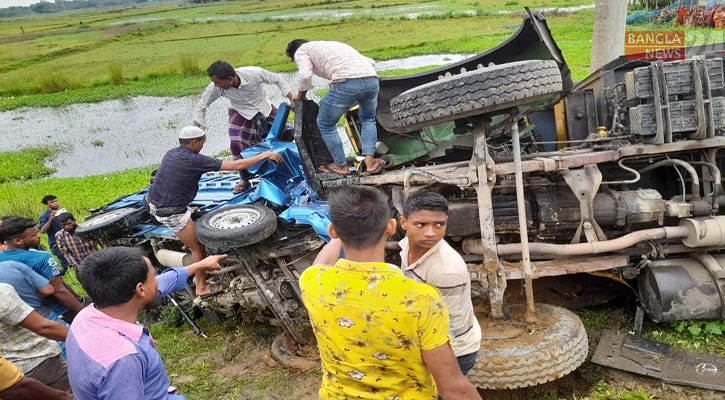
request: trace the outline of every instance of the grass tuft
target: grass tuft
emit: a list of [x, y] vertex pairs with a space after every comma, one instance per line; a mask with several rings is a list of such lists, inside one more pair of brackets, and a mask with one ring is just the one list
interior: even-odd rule
[[109, 82], [113, 85], [122, 85], [124, 82], [123, 71], [121, 66], [117, 64], [111, 64], [108, 68], [109, 73], [110, 77]]
[[198, 64], [198, 58], [192, 55], [184, 54], [179, 57], [179, 64], [181, 68], [182, 73], [186, 76], [200, 76], [204, 74], [202, 70]]
[[58, 73], [52, 73], [50, 74], [44, 75], [36, 81], [36, 85], [34, 89], [35, 93], [45, 94], [63, 92], [69, 90], [77, 89], [81, 86], [67, 77]]

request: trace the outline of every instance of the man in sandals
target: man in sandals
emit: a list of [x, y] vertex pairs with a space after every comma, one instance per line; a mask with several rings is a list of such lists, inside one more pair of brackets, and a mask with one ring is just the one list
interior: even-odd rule
[[[226, 97], [230, 100], [229, 117], [229, 125], [230, 149], [235, 160], [242, 159], [241, 151], [264, 140], [268, 130], [276, 117], [277, 109], [268, 101], [262, 88], [262, 84], [277, 85], [282, 95], [288, 97], [292, 101], [293, 97], [289, 86], [280, 75], [270, 72], [259, 67], [251, 66], [234, 69], [229, 63], [220, 60], [213, 63], [206, 71], [212, 82], [206, 87], [194, 110], [194, 126], [206, 128], [206, 111], [209, 105], [221, 97]], [[234, 189], [234, 193], [239, 193], [245, 190], [249, 185], [248, 179], [252, 176], [245, 170], [240, 170], [241, 179]]]
[[287, 45], [286, 54], [297, 64], [300, 82], [298, 95], [293, 99], [298, 100], [305, 99], [307, 90], [312, 89], [311, 81], [313, 74], [330, 80], [330, 90], [321, 100], [317, 123], [323, 139], [334, 160], [330, 165], [320, 167], [320, 172], [330, 172], [345, 175], [349, 173], [343, 148], [336, 126], [340, 118], [356, 103], [360, 104], [359, 115], [362, 125], [362, 152], [365, 157], [365, 166], [368, 172], [375, 173], [380, 172], [385, 164], [382, 160], [374, 158], [377, 137], [376, 114], [379, 85], [374, 65], [374, 60], [364, 56], [347, 44], [333, 41], [309, 41], [302, 39], [295, 39]]
[[[156, 174], [147, 196], [149, 211], [158, 221], [173, 231], [182, 243], [190, 249], [192, 254], [192, 262], [201, 261], [205, 256], [205, 248], [196, 238], [193, 219], [191, 219], [192, 211], [189, 206], [196, 196], [199, 181], [204, 173], [214, 171], [238, 171], [249, 167], [265, 159], [275, 162], [282, 162], [282, 157], [273, 151], [269, 151], [247, 158], [231, 161], [224, 161], [199, 154], [206, 140], [205, 132], [198, 127], [190, 126], [181, 129], [179, 136], [180, 146], [169, 151], [164, 156]], [[195, 272], [196, 282], [196, 294], [201, 296], [212, 294], [212, 290], [206, 282], [206, 273], [203, 269]]]

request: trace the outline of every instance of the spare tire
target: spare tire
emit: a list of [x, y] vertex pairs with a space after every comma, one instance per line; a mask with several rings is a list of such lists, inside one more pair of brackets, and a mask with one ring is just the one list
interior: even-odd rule
[[511, 321], [479, 319], [483, 334], [480, 350], [477, 355], [477, 363], [467, 376], [472, 383], [482, 389], [513, 389], [534, 386], [558, 379], [578, 368], [586, 359], [588, 352], [588, 343], [586, 331], [578, 316], [569, 310], [560, 307], [544, 304], [535, 304], [538, 318], [534, 331], [529, 333], [525, 323], [526, 304], [512, 304], [505, 307], [511, 315]]
[[467, 117], [501, 110], [542, 100], [562, 91], [562, 78], [557, 63], [552, 60], [528, 60], [492, 66], [451, 76], [409, 89], [391, 100], [392, 117], [400, 128], [418, 128]]
[[272, 209], [259, 205], [233, 205], [218, 209], [206, 214], [196, 221], [195, 230], [198, 240], [207, 247], [220, 248], [227, 248], [242, 247], [259, 242], [269, 237], [277, 229], [277, 217]]
[[112, 238], [123, 230], [140, 222], [148, 216], [145, 208], [124, 207], [94, 215], [79, 225], [76, 229], [75, 234], [80, 238], [86, 240], [103, 239]]

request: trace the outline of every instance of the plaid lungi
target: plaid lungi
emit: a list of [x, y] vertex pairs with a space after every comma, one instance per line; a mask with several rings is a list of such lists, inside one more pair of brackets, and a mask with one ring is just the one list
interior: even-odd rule
[[272, 110], [269, 116], [265, 117], [259, 113], [254, 118], [247, 120], [235, 110], [230, 108], [228, 111], [229, 117], [229, 127], [230, 149], [235, 159], [241, 159], [241, 151], [264, 140], [276, 116], [277, 108], [272, 105]]

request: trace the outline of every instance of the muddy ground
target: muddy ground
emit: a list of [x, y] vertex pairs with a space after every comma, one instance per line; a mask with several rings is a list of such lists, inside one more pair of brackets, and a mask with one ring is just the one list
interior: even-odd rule
[[[189, 364], [188, 370], [192, 371], [201, 365], [213, 365], [210, 375], [216, 378], [212, 397], [192, 394], [188, 395], [189, 400], [208, 398], [231, 399], [273, 399], [316, 400], [321, 377], [321, 370], [303, 372], [286, 370], [277, 364], [270, 356], [269, 348], [275, 331], [261, 335], [248, 335], [235, 333], [227, 329], [214, 333], [210, 340], [216, 340], [222, 335], [220, 345], [209, 352], [183, 357], [164, 356], [170, 371], [176, 370], [178, 365]], [[666, 384], [656, 380], [599, 366], [588, 361], [576, 371], [560, 379], [540, 386], [518, 390], [480, 390], [482, 398], [491, 400], [566, 399], [610, 399], [635, 400], [648, 398], [637, 391], [642, 391], [652, 399], [670, 400], [691, 399], [725, 399], [725, 393]], [[193, 373], [170, 373], [171, 383], [189, 391], [195, 385], [201, 383]], [[631, 316], [619, 309], [610, 308], [605, 316], [610, 326], [622, 326], [629, 323]], [[601, 335], [601, 329], [588, 329], [591, 356]], [[181, 339], [203, 340], [193, 337], [193, 332], [187, 331]]]

